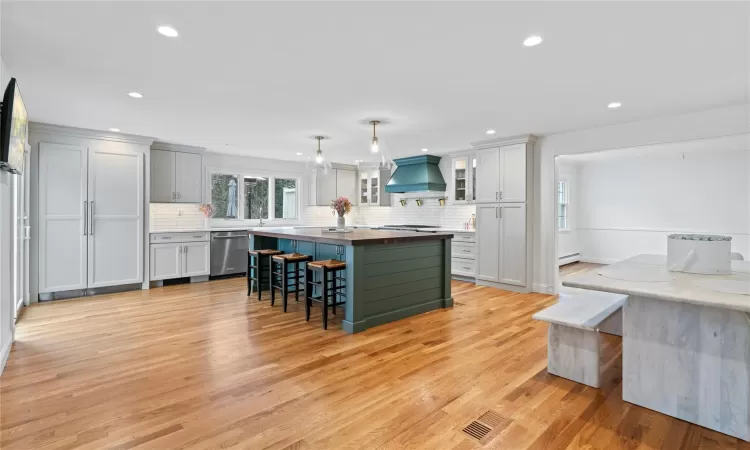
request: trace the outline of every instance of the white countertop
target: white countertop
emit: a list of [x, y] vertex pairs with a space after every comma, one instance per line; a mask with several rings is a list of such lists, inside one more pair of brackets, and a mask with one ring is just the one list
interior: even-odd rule
[[[149, 234], [187, 232], [185, 233], [196, 232], [229, 231], [253, 230], [260, 227], [248, 226], [235, 226], [233, 227], [217, 227], [207, 228], [185, 229], [173, 229], [151, 230]], [[266, 225], [262, 228], [327, 228], [331, 226], [319, 225], [286, 225], [274, 226]], [[443, 232], [466, 233], [475, 233], [477, 230], [469, 230], [461, 228], [436, 228], [432, 230]], [[374, 228], [381, 227], [384, 225], [372, 225], [350, 224], [349, 227], [366, 228]]]
[[735, 294], [722, 292], [695, 285], [704, 281], [725, 280], [750, 285], [750, 264], [745, 261], [733, 261], [732, 266], [734, 272], [730, 275], [702, 275], [677, 272], [668, 272], [669, 281], [629, 281], [601, 276], [603, 270], [610, 274], [619, 272], [627, 275], [642, 274], [644, 279], [658, 279], [666, 270], [666, 255], [639, 255], [603, 268], [590, 270], [570, 277], [563, 281], [563, 286], [586, 289], [672, 301], [750, 312], [750, 295]]

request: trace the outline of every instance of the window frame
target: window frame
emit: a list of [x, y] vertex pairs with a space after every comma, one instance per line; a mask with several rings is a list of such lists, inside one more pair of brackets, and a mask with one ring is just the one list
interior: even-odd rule
[[[206, 173], [205, 194], [209, 204], [213, 202], [212, 192], [214, 175], [229, 175], [237, 177], [239, 182], [237, 199], [238, 203], [238, 218], [213, 217], [212, 220], [221, 221], [222, 224], [233, 223], [239, 223], [251, 225], [257, 225], [262, 220], [264, 224], [269, 222], [282, 223], [299, 223], [301, 219], [303, 192], [303, 175], [296, 173], [287, 173], [258, 170], [249, 171], [214, 167], [206, 167]], [[265, 178], [269, 181], [268, 196], [268, 219], [246, 219], [245, 216], [246, 202], [245, 187], [244, 183], [246, 178]], [[297, 218], [275, 218], [275, 179], [295, 180], [297, 193], [296, 206]]]
[[[569, 215], [570, 209], [570, 185], [567, 179], [562, 178], [558, 180], [556, 198], [557, 202], [556, 221], [556, 225], [559, 232], [570, 232], [570, 219]], [[564, 220], [564, 226], [561, 226], [561, 219]], [[562, 196], [563, 202], [560, 201]], [[561, 189], [563, 194], [561, 197]]]

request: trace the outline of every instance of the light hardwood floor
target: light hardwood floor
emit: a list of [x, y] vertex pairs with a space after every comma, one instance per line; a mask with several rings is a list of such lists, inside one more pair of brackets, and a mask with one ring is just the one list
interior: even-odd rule
[[[1, 449], [135, 448], [355, 449], [394, 448], [456, 449], [491, 448], [523, 449], [580, 448], [730, 448], [750, 450], [750, 444], [621, 401], [620, 338], [605, 338], [603, 387], [597, 390], [546, 374], [546, 324], [532, 321], [531, 314], [555, 301], [550, 295], [512, 293], [454, 281], [455, 308], [425, 314], [349, 336], [338, 329], [339, 317], [328, 331], [322, 331], [319, 312], [306, 324], [302, 304], [293, 304], [286, 315], [276, 306], [245, 297], [244, 279], [217, 281], [37, 305], [26, 310], [17, 326], [17, 339], [0, 383], [0, 445]], [[460, 431], [486, 411], [494, 412], [482, 420], [493, 428], [481, 444]]]

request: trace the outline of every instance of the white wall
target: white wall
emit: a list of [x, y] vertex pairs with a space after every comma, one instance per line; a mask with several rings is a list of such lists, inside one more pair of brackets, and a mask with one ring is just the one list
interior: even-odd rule
[[698, 141], [702, 151], [685, 153], [654, 151], [650, 154], [627, 157], [620, 155], [581, 163], [579, 171], [579, 210], [578, 235], [582, 260], [600, 263], [611, 263], [641, 253], [666, 254], [666, 235], [675, 232], [723, 234], [733, 237], [732, 248], [750, 258], [750, 196], [747, 181], [750, 177], [750, 149], [724, 150], [716, 139]]
[[[11, 194], [11, 175], [4, 171], [0, 171], [0, 373], [2, 373], [14, 339], [14, 303], [12, 299], [12, 282], [11, 275], [12, 253], [12, 226], [13, 220]], [[10, 74], [5, 65], [0, 54], [0, 93], [3, 92], [10, 79]], [[2, 7], [0, 1], [0, 17]]]
[[[555, 172], [555, 157], [559, 155], [584, 153], [601, 150], [618, 149], [663, 143], [684, 142], [699, 139], [750, 133], [750, 104], [742, 104], [682, 115], [656, 118], [579, 131], [549, 135], [538, 140], [536, 147], [535, 170], [534, 247], [534, 291], [556, 293], [558, 273], [556, 261], [558, 241], [555, 229], [555, 197], [556, 193]], [[750, 179], [747, 186], [750, 190]]]
[[568, 229], [564, 230], [558, 232], [558, 257], [562, 257], [578, 253], [580, 252], [578, 237], [579, 191], [580, 187], [578, 180], [578, 167], [576, 163], [562, 161], [557, 159], [557, 169], [558, 179], [567, 181], [568, 193], [568, 217], [567, 221]]

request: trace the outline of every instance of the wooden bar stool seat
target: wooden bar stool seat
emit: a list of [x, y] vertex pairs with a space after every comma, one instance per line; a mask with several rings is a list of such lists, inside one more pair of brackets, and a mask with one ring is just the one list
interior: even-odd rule
[[271, 256], [283, 254], [283, 251], [271, 249], [260, 249], [256, 250], [248, 250], [248, 268], [247, 272], [248, 296], [252, 295], [253, 289], [257, 283], [258, 289], [258, 301], [261, 301], [262, 282], [270, 280], [266, 279], [263, 279], [264, 268], [266, 261], [269, 261]]
[[[273, 307], [275, 300], [275, 290], [280, 289], [283, 299], [283, 312], [287, 311], [289, 288], [294, 287], [295, 300], [299, 303], [299, 296], [300, 286], [304, 287], [303, 277], [304, 273], [302, 265], [311, 261], [313, 256], [296, 253], [272, 255], [269, 272], [269, 276], [271, 281], [271, 304]], [[288, 270], [291, 264], [293, 270]]]
[[[305, 297], [306, 321], [309, 321], [311, 308], [313, 302], [320, 302], [323, 306], [322, 316], [323, 318], [323, 328], [327, 330], [328, 318], [328, 309], [331, 308], [334, 315], [336, 314], [336, 306], [345, 305], [346, 293], [345, 277], [340, 276], [340, 272], [346, 270], [346, 263], [342, 261], [331, 259], [327, 260], [315, 261], [307, 263]], [[320, 282], [314, 281], [313, 273], [320, 273]], [[321, 291], [321, 295], [314, 295], [313, 292], [314, 287], [318, 287]]]

